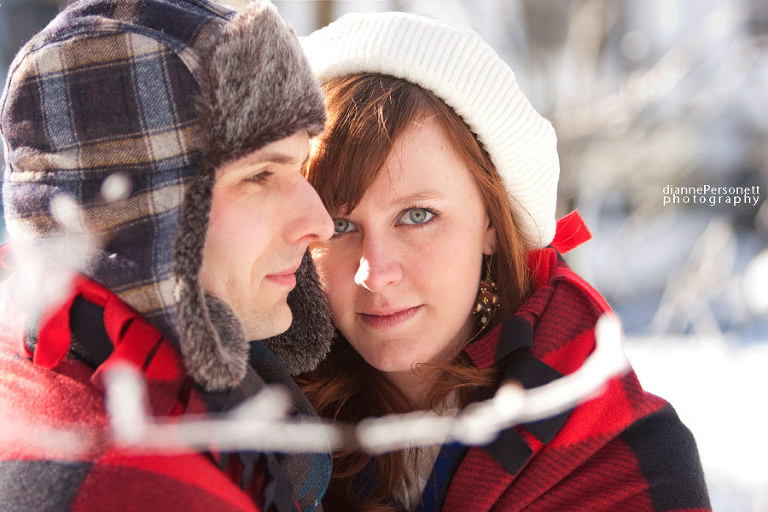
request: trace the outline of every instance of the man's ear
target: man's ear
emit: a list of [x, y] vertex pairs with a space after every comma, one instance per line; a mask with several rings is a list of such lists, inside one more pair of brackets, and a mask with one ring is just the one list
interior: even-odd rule
[[487, 255], [495, 254], [496, 250], [496, 246], [497, 242], [496, 231], [489, 219], [487, 228], [483, 238], [483, 253]]

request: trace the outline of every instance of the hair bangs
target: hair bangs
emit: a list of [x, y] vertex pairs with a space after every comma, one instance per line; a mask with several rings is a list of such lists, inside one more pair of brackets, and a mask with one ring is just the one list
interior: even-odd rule
[[333, 79], [324, 85], [328, 108], [328, 120], [324, 134], [313, 141], [309, 165], [306, 170], [306, 177], [315, 188], [324, 204], [332, 216], [349, 214], [360, 202], [365, 192], [379, 174], [397, 140], [413, 122], [420, 121], [433, 111], [429, 101], [420, 88], [389, 76], [374, 74], [364, 74]]

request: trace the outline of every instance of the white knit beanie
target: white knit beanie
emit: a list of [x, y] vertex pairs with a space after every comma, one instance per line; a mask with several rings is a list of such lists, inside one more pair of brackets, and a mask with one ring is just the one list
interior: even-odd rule
[[459, 114], [475, 134], [490, 156], [511, 196], [522, 230], [533, 248], [542, 248], [552, 241], [555, 231], [555, 211], [559, 164], [554, 131], [550, 123], [539, 115], [519, 88], [513, 72], [480, 36], [470, 29], [459, 28], [434, 20], [402, 12], [348, 14], [303, 39], [302, 44], [312, 67], [321, 83], [340, 76], [363, 73], [380, 73], [409, 81], [431, 91]]

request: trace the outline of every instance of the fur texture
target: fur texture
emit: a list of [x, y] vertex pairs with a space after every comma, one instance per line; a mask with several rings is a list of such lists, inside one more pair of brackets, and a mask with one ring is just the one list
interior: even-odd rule
[[[249, 341], [244, 336], [242, 327], [216, 326], [219, 321], [237, 321], [234, 313], [223, 314], [221, 310], [230, 308], [219, 301], [215, 315], [210, 311], [198, 278], [209, 215], [216, 168], [301, 130], [313, 135], [322, 130], [325, 119], [323, 98], [295, 35], [270, 4], [252, 3], [229, 22], [211, 47], [201, 67], [200, 80], [201, 92], [199, 105], [205, 161], [185, 196], [174, 256], [174, 273], [177, 279], [180, 345], [186, 366], [195, 379], [211, 391], [237, 385], [245, 374]], [[328, 350], [332, 333], [327, 305], [319, 287], [313, 264], [307, 255], [297, 276], [297, 287], [288, 298], [295, 318], [289, 331], [267, 342], [294, 374], [313, 369]]]
[[[242, 380], [246, 371], [248, 343], [241, 324], [238, 329], [214, 327], [213, 321], [234, 316], [229, 307], [222, 303], [218, 304], [217, 313], [213, 318], [198, 277], [199, 270], [201, 266], [210, 210], [212, 189], [215, 177], [213, 168], [202, 167], [200, 174], [187, 190], [180, 218], [179, 233], [176, 239], [173, 266], [173, 272], [177, 279], [176, 293], [179, 328], [179, 343], [185, 366], [193, 378], [209, 390], [218, 390], [234, 386]], [[238, 337], [221, 340], [220, 332]], [[223, 309], [230, 309], [229, 315], [223, 313]]]
[[294, 319], [288, 331], [262, 342], [269, 348], [283, 361], [292, 376], [314, 370], [330, 350], [334, 330], [326, 297], [320, 289], [318, 275], [308, 250], [297, 273], [297, 285], [289, 295], [288, 300]]
[[324, 103], [322, 95], [296, 36], [280, 17], [271, 4], [252, 3], [227, 25], [211, 50], [201, 72], [201, 121], [206, 156], [214, 168], [243, 156], [266, 145], [304, 129], [312, 136], [322, 131], [325, 120]]

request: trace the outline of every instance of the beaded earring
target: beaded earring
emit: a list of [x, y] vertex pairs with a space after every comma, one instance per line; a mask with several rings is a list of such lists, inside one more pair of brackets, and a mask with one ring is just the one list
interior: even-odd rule
[[491, 255], [486, 255], [484, 260], [486, 273], [485, 278], [480, 281], [476, 302], [473, 314], [478, 316], [481, 327], [485, 327], [489, 322], [495, 311], [498, 306], [498, 297], [496, 293], [497, 286], [491, 277]]

